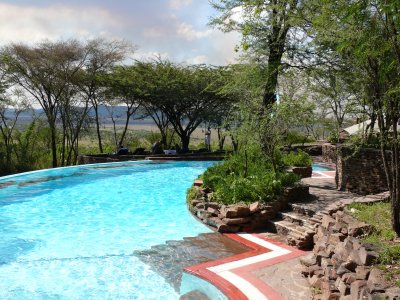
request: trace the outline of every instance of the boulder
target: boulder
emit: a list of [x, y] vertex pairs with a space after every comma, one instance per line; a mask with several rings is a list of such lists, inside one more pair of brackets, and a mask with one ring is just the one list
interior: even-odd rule
[[224, 218], [223, 217], [222, 222], [228, 225], [235, 225], [249, 223], [251, 220], [250, 216], [245, 218]]
[[262, 207], [261, 203], [258, 200], [257, 202], [251, 203], [249, 206], [250, 213], [253, 214], [260, 211]]
[[207, 212], [211, 214], [213, 216], [217, 216], [219, 215], [219, 211], [218, 210], [211, 207], [208, 207], [207, 210]]
[[370, 273], [370, 267], [362, 266], [357, 266], [355, 270], [356, 274], [356, 278], [360, 280], [364, 280], [368, 279], [368, 277]]
[[372, 269], [370, 272], [367, 283], [367, 287], [369, 288], [370, 292], [383, 292], [389, 287], [390, 287], [389, 283], [386, 281], [384, 275], [382, 271], [377, 269]]
[[238, 226], [234, 226], [225, 224], [221, 222], [222, 223], [217, 224], [217, 231], [221, 233], [235, 233], [239, 231], [240, 227]]
[[315, 254], [313, 253], [311, 253], [305, 256], [302, 256], [300, 259], [300, 263], [305, 266], [309, 267], [317, 264], [317, 260]]
[[250, 210], [248, 206], [243, 204], [239, 204], [235, 205], [228, 206], [221, 208], [221, 213], [223, 218], [237, 218], [248, 217], [250, 214]]
[[206, 208], [212, 208], [216, 210], [220, 210], [220, 205], [218, 203], [214, 202], [206, 202], [205, 205]]
[[350, 286], [350, 291], [351, 299], [353, 299], [358, 300], [362, 291], [362, 289], [366, 286], [367, 282], [364, 280], [357, 280], [353, 282], [352, 282]]
[[196, 200], [191, 200], [191, 205], [194, 207], [196, 207], [197, 203], [198, 204], [203, 202], [200, 200], [194, 199]]

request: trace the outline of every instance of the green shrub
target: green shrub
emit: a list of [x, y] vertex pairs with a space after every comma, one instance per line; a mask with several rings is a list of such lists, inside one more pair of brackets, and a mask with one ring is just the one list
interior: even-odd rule
[[292, 166], [303, 167], [307, 167], [312, 165], [312, 160], [309, 154], [308, 154], [303, 151], [300, 150], [296, 152], [290, 152], [287, 154], [282, 155], [281, 159], [284, 166]]
[[195, 186], [191, 186], [187, 191], [187, 201], [191, 201], [192, 200], [201, 198], [202, 195], [199, 188]]
[[227, 160], [211, 167], [204, 173], [203, 180], [204, 186], [211, 188], [214, 192], [216, 199], [222, 203], [229, 204], [241, 202], [250, 203], [256, 201], [268, 202], [276, 198], [282, 191], [284, 187], [293, 185], [299, 181], [299, 177], [295, 174], [279, 171], [275, 174], [273, 171], [271, 163], [266, 159], [258, 149], [251, 149], [245, 153], [240, 153], [233, 155]]
[[307, 136], [303, 133], [295, 131], [290, 131], [284, 139], [284, 143], [288, 145], [297, 144], [301, 144], [313, 142], [316, 140], [311, 138]]

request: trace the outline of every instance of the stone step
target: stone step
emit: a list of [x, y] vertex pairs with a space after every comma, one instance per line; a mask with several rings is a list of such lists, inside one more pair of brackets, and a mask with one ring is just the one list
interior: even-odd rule
[[138, 250], [133, 254], [146, 264], [150, 266], [152, 270], [156, 272], [161, 276], [178, 292], [180, 288], [182, 274], [184, 267], [190, 266], [246, 252], [250, 249], [219, 233], [213, 232], [201, 234], [195, 237], [189, 237], [176, 241], [168, 241], [164, 244], [152, 246], [150, 249]]
[[300, 215], [304, 215], [310, 217], [312, 217], [316, 212], [314, 209], [309, 206], [303, 204], [295, 203], [288, 203], [288, 206], [290, 210]]
[[269, 229], [284, 237], [287, 244], [294, 246], [300, 249], [307, 250], [311, 249], [313, 245], [313, 238], [315, 231], [307, 228], [301, 225], [298, 225], [288, 221], [284, 220], [274, 220], [269, 222]]
[[315, 227], [309, 221], [310, 217], [299, 214], [295, 212], [279, 212], [277, 215], [283, 220], [290, 222], [294, 224], [302, 226], [309, 230], [314, 231]]

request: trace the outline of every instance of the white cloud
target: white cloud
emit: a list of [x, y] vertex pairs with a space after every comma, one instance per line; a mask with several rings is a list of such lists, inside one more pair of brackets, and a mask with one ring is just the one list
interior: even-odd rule
[[187, 59], [186, 63], [187, 62], [189, 64], [204, 64], [208, 62], [209, 60], [209, 58], [205, 55], [200, 55], [196, 56], [192, 58]]
[[169, 0], [169, 6], [174, 9], [179, 9], [184, 6], [190, 5], [192, 2], [192, 0]]
[[110, 14], [107, 10], [96, 7], [91, 7], [86, 9], [71, 6], [57, 5], [39, 8], [32, 6], [20, 6], [9, 4], [0, 4], [0, 43], [4, 43], [20, 41], [29, 42], [36, 42], [45, 39], [55, 40], [62, 38], [70, 38], [85, 39], [100, 36], [107, 36], [111, 35], [110, 28], [118, 28], [120, 24], [117, 18]]
[[190, 41], [196, 39], [207, 37], [212, 33], [212, 30], [209, 29], [204, 31], [198, 31], [194, 30], [192, 25], [184, 23], [180, 23], [178, 26], [177, 31], [178, 36], [180, 36]]

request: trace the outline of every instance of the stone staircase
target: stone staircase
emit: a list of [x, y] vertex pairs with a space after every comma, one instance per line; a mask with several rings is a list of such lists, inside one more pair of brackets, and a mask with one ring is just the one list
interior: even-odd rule
[[288, 245], [296, 247], [302, 250], [311, 250], [314, 244], [313, 241], [313, 237], [316, 231], [316, 228], [321, 222], [324, 212], [314, 210], [304, 203], [289, 203], [287, 211], [282, 211], [277, 213], [277, 218], [269, 221], [268, 228], [271, 231], [283, 237], [285, 241]]
[[[213, 232], [211, 233], [204, 233], [194, 237], [187, 237], [182, 240], [174, 241], [168, 241], [164, 244], [152, 246], [151, 248], [134, 252], [134, 255], [151, 267], [151, 269], [161, 275], [178, 293], [180, 289], [182, 274], [184, 267], [190, 266], [246, 252], [250, 249], [218, 233]], [[186, 299], [191, 299], [192, 295], [186, 295]], [[207, 299], [199, 297], [194, 299]]]

